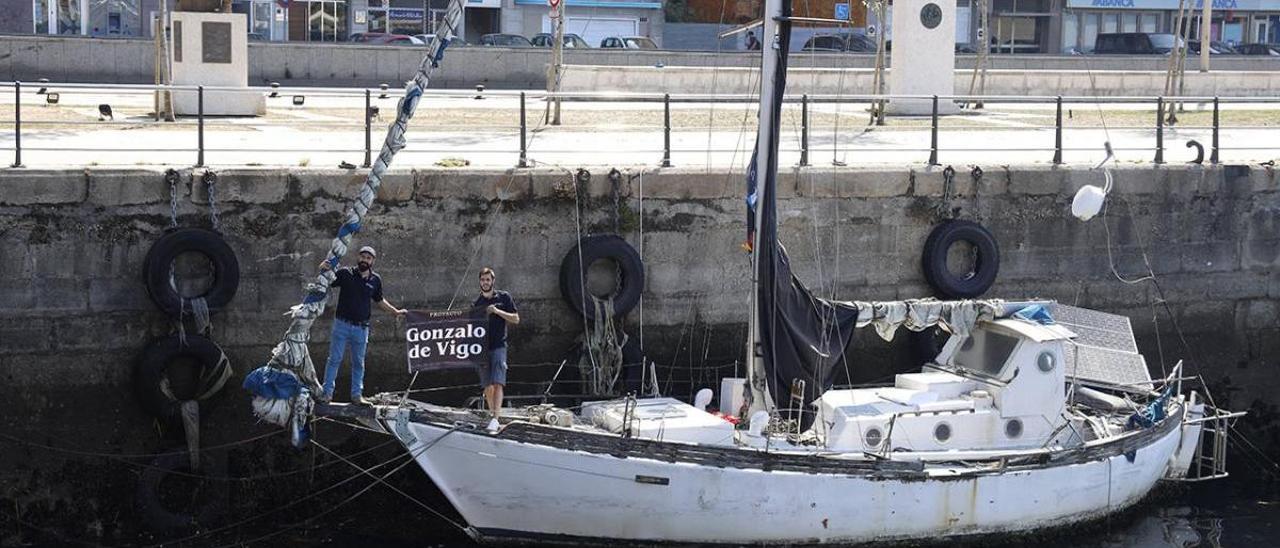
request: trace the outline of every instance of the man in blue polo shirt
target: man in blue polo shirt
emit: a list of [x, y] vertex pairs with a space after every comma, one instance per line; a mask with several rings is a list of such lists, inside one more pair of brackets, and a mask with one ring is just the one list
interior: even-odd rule
[[[322, 400], [329, 401], [332, 397], [340, 364], [347, 347], [351, 349], [352, 378], [351, 383], [351, 403], [364, 404], [362, 396], [365, 354], [367, 347], [372, 303], [377, 303], [384, 311], [403, 316], [407, 311], [395, 307], [384, 299], [381, 277], [371, 269], [376, 259], [376, 251], [371, 245], [360, 248], [357, 266], [337, 269], [335, 281], [330, 285], [340, 289], [331, 338], [329, 354], [325, 369]], [[323, 261], [319, 267], [323, 270], [330, 268], [328, 261]]]
[[479, 276], [480, 295], [474, 303], [474, 307], [485, 307], [489, 318], [487, 334], [489, 353], [489, 365], [480, 367], [479, 374], [485, 400], [492, 414], [491, 420], [486, 428], [492, 433], [499, 429], [498, 419], [502, 402], [507, 370], [507, 324], [516, 325], [520, 320], [514, 301], [508, 292], [495, 289], [496, 273], [488, 267], [481, 269]]

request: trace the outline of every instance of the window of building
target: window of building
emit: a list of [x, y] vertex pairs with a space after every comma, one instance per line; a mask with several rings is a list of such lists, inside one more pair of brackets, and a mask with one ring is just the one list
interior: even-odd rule
[[1079, 17], [1077, 14], [1068, 12], [1063, 15], [1062, 20], [1063, 24], [1062, 37], [1062, 50], [1065, 52], [1072, 48], [1076, 48], [1080, 46], [1079, 41], [1079, 24], [1078, 26]]
[[1138, 13], [1125, 13], [1121, 15], [1121, 32], [1137, 32], [1138, 28], [1137, 22], [1138, 18]]
[[1139, 14], [1139, 24], [1141, 32], [1155, 33], [1159, 30], [1160, 13], [1145, 13]]
[[1082, 17], [1082, 26], [1081, 43], [1083, 51], [1087, 52], [1091, 52], [1095, 49], [1096, 39], [1099, 32], [1099, 17], [1095, 14], [1084, 14]]

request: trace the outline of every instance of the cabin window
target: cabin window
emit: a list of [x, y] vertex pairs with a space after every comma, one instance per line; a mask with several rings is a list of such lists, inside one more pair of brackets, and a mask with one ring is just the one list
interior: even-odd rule
[[934, 438], [940, 443], [945, 443], [951, 438], [952, 434], [951, 426], [945, 422], [939, 422], [934, 429]]
[[883, 439], [883, 434], [878, 428], [872, 427], [864, 433], [864, 440], [867, 447], [871, 447], [873, 448], [879, 446]]
[[1001, 371], [1016, 347], [1018, 342], [1018, 338], [984, 330], [975, 330], [969, 337], [962, 341], [959, 348], [951, 358], [951, 365], [957, 366], [993, 377], [999, 377]]
[[1053, 353], [1049, 351], [1042, 351], [1037, 358], [1037, 365], [1040, 370], [1047, 373], [1052, 371], [1055, 366], [1055, 358]]
[[1023, 432], [1023, 423], [1018, 419], [1011, 419], [1006, 422], [1005, 429], [1006, 438], [1015, 439], [1021, 436]]

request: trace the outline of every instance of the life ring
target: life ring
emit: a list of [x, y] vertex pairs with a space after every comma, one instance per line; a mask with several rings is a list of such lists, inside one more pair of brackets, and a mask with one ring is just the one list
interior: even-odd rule
[[[155, 341], [146, 348], [136, 364], [133, 382], [136, 396], [144, 409], [150, 414], [158, 418], [171, 418], [179, 415], [181, 402], [188, 400], [207, 400], [220, 391], [232, 373], [229, 360], [221, 348], [210, 339], [194, 334], [186, 334], [184, 345], [177, 335], [166, 337]], [[189, 376], [189, 382], [174, 382], [169, 368], [185, 361], [196, 366]]]
[[139, 513], [148, 527], [156, 532], [173, 532], [205, 527], [216, 522], [225, 512], [228, 494], [225, 462], [210, 452], [201, 452], [199, 470], [191, 470], [189, 455], [180, 447], [175, 447], [168, 452], [157, 455], [142, 471], [137, 481], [135, 499]]
[[613, 298], [614, 314], [620, 316], [627, 314], [638, 304], [645, 284], [645, 274], [643, 262], [635, 249], [621, 237], [615, 234], [588, 235], [569, 250], [562, 262], [559, 281], [562, 294], [570, 307], [589, 320], [595, 318], [595, 308], [589, 299], [584, 299], [584, 290], [586, 283], [586, 273], [595, 262], [602, 260], [613, 260], [618, 267], [618, 284], [611, 294], [603, 297]]
[[213, 311], [227, 305], [233, 298], [238, 288], [240, 273], [237, 257], [224, 238], [216, 232], [200, 228], [180, 228], [167, 233], [152, 245], [143, 263], [143, 273], [148, 295], [157, 306], [171, 317], [179, 317], [181, 310], [189, 314], [191, 309], [173, 283], [171, 276], [172, 263], [179, 255], [189, 252], [200, 253], [208, 259], [213, 268], [213, 283], [205, 293], [198, 296], [204, 298], [209, 310]]
[[[992, 233], [977, 223], [964, 220], [953, 220], [942, 223], [933, 229], [926, 240], [922, 256], [922, 264], [925, 280], [942, 297], [956, 299], [975, 298], [983, 294], [994, 284], [999, 268], [999, 251], [997, 243]], [[952, 272], [947, 265], [947, 253], [956, 242], [967, 242], [974, 248], [975, 256], [972, 271], [960, 274]]]

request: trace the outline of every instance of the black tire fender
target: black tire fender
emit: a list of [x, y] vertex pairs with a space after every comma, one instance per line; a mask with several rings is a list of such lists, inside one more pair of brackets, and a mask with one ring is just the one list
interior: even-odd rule
[[[155, 340], [145, 348], [135, 367], [133, 381], [136, 397], [146, 412], [158, 418], [165, 419], [179, 416], [181, 400], [207, 400], [219, 392], [232, 373], [229, 360], [221, 348], [213, 341], [205, 337], [187, 333], [185, 346], [177, 335]], [[170, 366], [181, 360], [191, 360], [199, 366], [190, 393], [175, 393], [168, 374]]]
[[213, 268], [213, 285], [202, 296], [211, 312], [226, 306], [236, 294], [240, 278], [240, 268], [235, 253], [222, 236], [216, 232], [200, 228], [180, 228], [166, 233], [150, 247], [143, 264], [143, 275], [148, 295], [157, 306], [171, 317], [177, 318], [183, 309], [190, 315], [190, 306], [182, 304], [182, 298], [169, 279], [172, 262], [180, 255], [187, 252], [197, 252], [207, 257]]
[[[212, 452], [202, 452], [199, 470], [191, 470], [189, 457], [181, 447], [175, 447], [168, 452], [157, 455], [142, 471], [137, 481], [135, 499], [138, 511], [149, 529], [159, 532], [178, 532], [207, 527], [217, 521], [226, 511], [228, 492], [225, 476], [225, 462]], [[186, 501], [191, 503], [184, 508], [176, 507], [175, 501]]]
[[[925, 242], [922, 257], [922, 268], [927, 283], [942, 297], [956, 299], [980, 297], [994, 284], [999, 270], [999, 251], [997, 242], [991, 232], [975, 222], [963, 220], [952, 220], [940, 224], [932, 230]], [[958, 276], [947, 268], [947, 254], [952, 245], [961, 241], [970, 243], [976, 252], [973, 272]]]
[[619, 267], [619, 283], [612, 296], [614, 303], [614, 315], [619, 316], [625, 315], [637, 306], [645, 285], [645, 271], [643, 263], [637, 251], [621, 237], [615, 234], [601, 234], [583, 237], [577, 245], [573, 246], [563, 259], [560, 272], [560, 286], [562, 294], [570, 307], [589, 320], [594, 319], [595, 311], [589, 299], [584, 299], [586, 272], [595, 261], [607, 259], [613, 260]]

